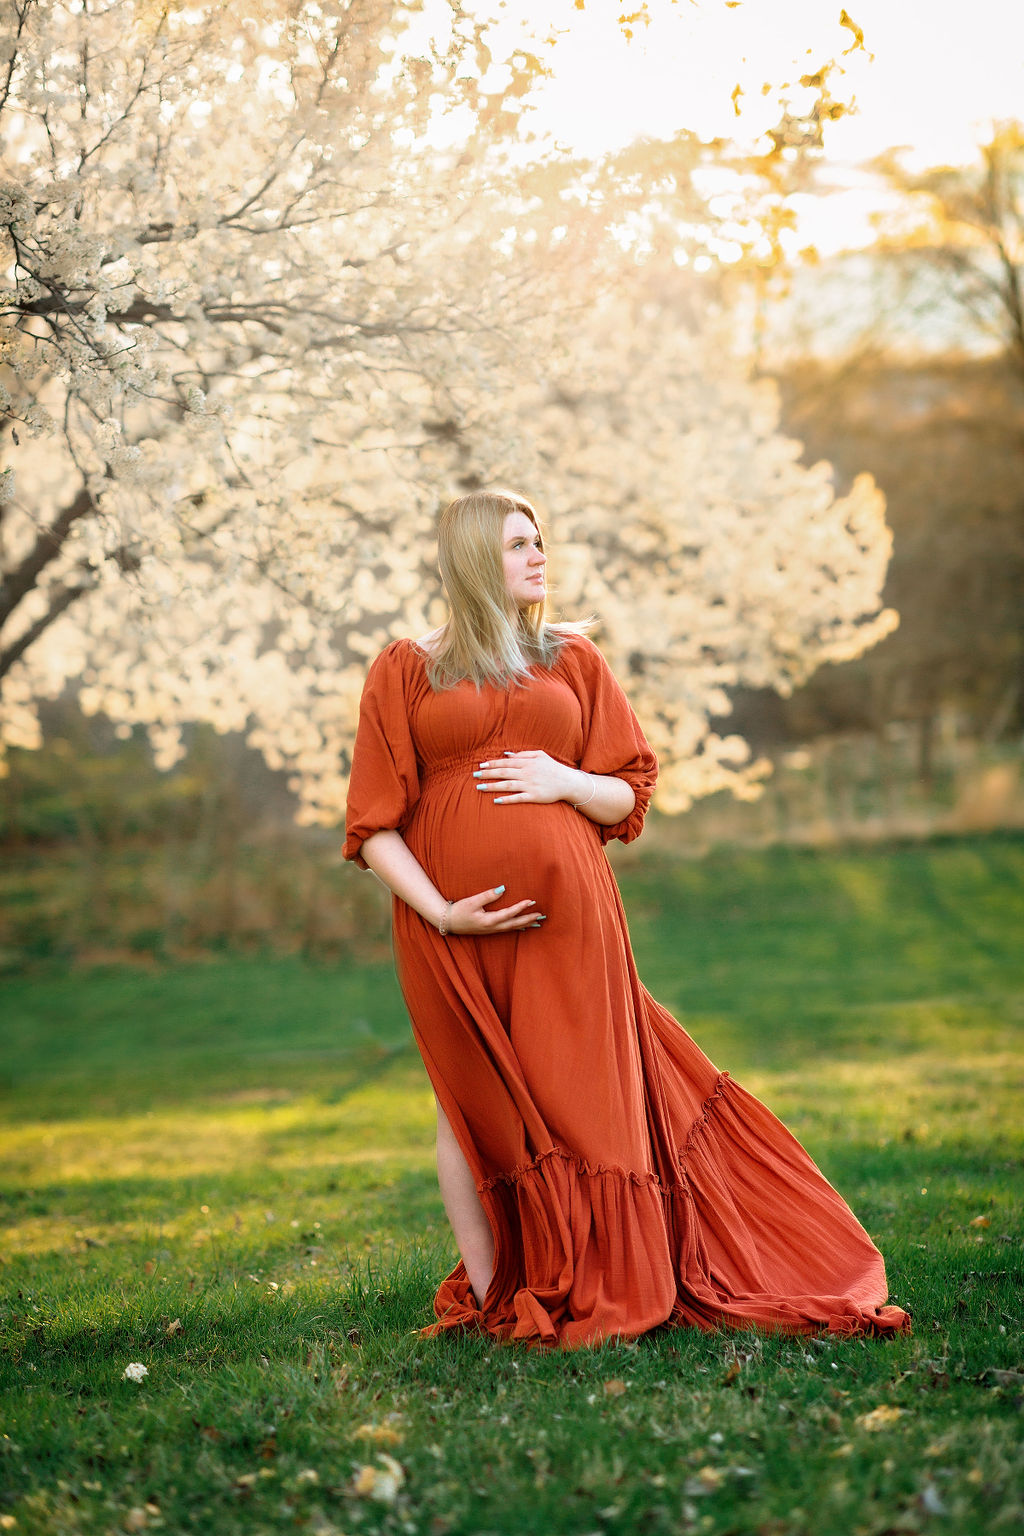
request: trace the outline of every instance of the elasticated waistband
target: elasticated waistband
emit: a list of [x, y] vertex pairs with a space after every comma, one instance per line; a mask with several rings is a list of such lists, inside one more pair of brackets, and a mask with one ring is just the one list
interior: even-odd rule
[[432, 763], [424, 769], [421, 776], [424, 780], [451, 774], [471, 772], [482, 762], [498, 758], [504, 749], [492, 749], [489, 753], [484, 747], [476, 752], [469, 754], [464, 753]]

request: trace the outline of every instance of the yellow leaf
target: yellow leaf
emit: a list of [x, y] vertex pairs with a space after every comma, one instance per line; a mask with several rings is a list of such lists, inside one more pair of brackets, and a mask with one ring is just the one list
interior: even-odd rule
[[627, 1383], [620, 1379], [612, 1379], [605, 1382], [603, 1389], [605, 1395], [611, 1397], [616, 1397], [624, 1394], [627, 1390]]
[[859, 48], [864, 50], [864, 35], [862, 30], [848, 14], [844, 8], [840, 13], [839, 25], [851, 31], [855, 41], [842, 52], [847, 53]]
[[709, 1491], [713, 1491], [720, 1487], [724, 1479], [724, 1473], [718, 1468], [709, 1464], [699, 1469], [695, 1475], [698, 1482]]
[[967, 1225], [972, 1228], [988, 1228], [991, 1224], [991, 1218], [986, 1215], [979, 1215], [971, 1220]]
[[392, 1426], [383, 1424], [363, 1424], [354, 1431], [355, 1437], [373, 1442], [380, 1445], [397, 1444], [401, 1438], [400, 1434]]
[[883, 1430], [905, 1414], [905, 1410], [897, 1406], [882, 1404], [865, 1414], [858, 1417], [855, 1421], [858, 1426], [870, 1432], [877, 1432]]

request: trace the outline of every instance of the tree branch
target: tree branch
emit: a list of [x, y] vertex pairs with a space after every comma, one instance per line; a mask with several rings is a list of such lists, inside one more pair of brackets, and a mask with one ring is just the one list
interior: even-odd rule
[[0, 651], [0, 681], [13, 666], [46, 629], [79, 597], [93, 589], [92, 584], [70, 587], [60, 583], [54, 588], [49, 608], [15, 642]]
[[18, 18], [18, 23], [9, 60], [8, 60], [5, 78], [0, 89], [0, 112], [2, 112], [8, 100], [19, 55], [18, 45], [29, 14], [36, 0], [23, 0], [19, 5], [16, 0], [14, 8]]
[[75, 522], [95, 511], [96, 507], [92, 494], [83, 486], [73, 500], [58, 515], [50, 526], [40, 531], [31, 550], [17, 567], [5, 575], [0, 585], [0, 630], [28, 592], [34, 588], [39, 576], [46, 567], [60, 552]]

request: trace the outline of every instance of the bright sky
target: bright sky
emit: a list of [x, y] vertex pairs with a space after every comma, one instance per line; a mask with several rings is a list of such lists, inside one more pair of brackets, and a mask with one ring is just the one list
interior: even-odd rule
[[[500, 17], [498, 40], [513, 45], [527, 32], [558, 38], [548, 56], [555, 77], [538, 91], [533, 130], [581, 153], [598, 154], [643, 135], [666, 136], [683, 127], [702, 134], [753, 140], [778, 119], [777, 100], [761, 97], [761, 83], [791, 81], [851, 45], [854, 36], [838, 22], [843, 0], [698, 0], [648, 0], [652, 23], [627, 44], [615, 22], [618, 14], [638, 7], [609, 0], [586, 0], [582, 12], [572, 0], [474, 0], [471, 10]], [[848, 75], [834, 79], [833, 94], [854, 94], [859, 113], [832, 125], [826, 140], [827, 157], [848, 189], [837, 197], [809, 199], [801, 214], [802, 236], [824, 252], [871, 239], [867, 211], [879, 205], [879, 194], [851, 167], [893, 144], [913, 147], [911, 163], [967, 161], [993, 118], [1024, 117], [1024, 0], [849, 0], [847, 12], [863, 31], [866, 49], [841, 58]], [[744, 89], [737, 119], [730, 96], [737, 83]]]

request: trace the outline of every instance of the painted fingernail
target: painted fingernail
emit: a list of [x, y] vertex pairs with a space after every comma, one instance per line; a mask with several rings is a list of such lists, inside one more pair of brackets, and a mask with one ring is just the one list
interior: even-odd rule
[[473, 776], [477, 778], [480, 774], [481, 770], [479, 769], [473, 771]]
[[498, 895], [503, 894], [506, 888], [504, 885], [500, 885], [499, 887], [495, 888], [495, 894]]

